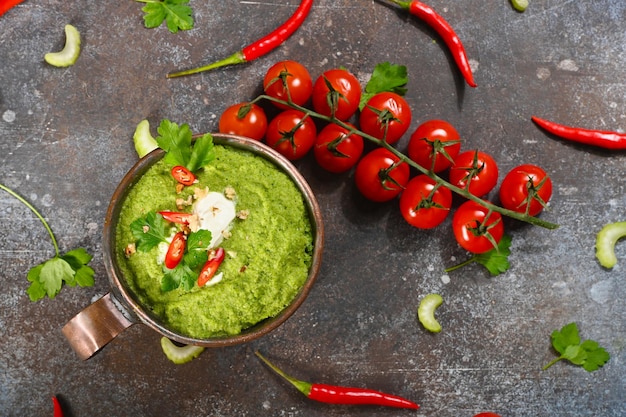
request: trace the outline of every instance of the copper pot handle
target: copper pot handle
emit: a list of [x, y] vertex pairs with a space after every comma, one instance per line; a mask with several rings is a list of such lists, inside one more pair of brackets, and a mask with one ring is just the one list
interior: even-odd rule
[[124, 330], [134, 324], [123, 312], [123, 307], [118, 304], [113, 298], [109, 292], [102, 297], [81, 311], [75, 316], [63, 327], [62, 331], [65, 336], [74, 350], [82, 360], [87, 360]]

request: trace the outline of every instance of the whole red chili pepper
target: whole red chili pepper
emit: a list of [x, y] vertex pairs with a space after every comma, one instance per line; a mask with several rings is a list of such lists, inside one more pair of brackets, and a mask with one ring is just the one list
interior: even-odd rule
[[0, 16], [1, 16], [9, 10], [15, 6], [16, 6], [24, 1], [25, 0], [1, 0], [0, 3]]
[[413, 402], [398, 396], [392, 395], [369, 389], [347, 387], [305, 382], [294, 378], [286, 374], [270, 362], [258, 352], [254, 353], [274, 371], [288, 381], [302, 393], [310, 399], [325, 403], [333, 404], [356, 405], [378, 405], [399, 408], [418, 409], [419, 405]]
[[226, 58], [208, 65], [188, 70], [181, 71], [168, 74], [166, 78], [173, 78], [202, 72], [225, 66], [245, 63], [256, 59], [268, 53], [280, 45], [298, 29], [307, 17], [313, 4], [313, 0], [302, 0], [300, 4], [292, 16], [280, 26], [270, 33], [261, 39], [246, 46], [241, 50]]
[[449, 23], [431, 7], [419, 1], [414, 0], [412, 1], [390, 0], [392, 2], [407, 10], [413, 15], [419, 18], [429, 25], [444, 41], [451, 53], [462, 75], [469, 86], [476, 87], [477, 85], [474, 80], [472, 71], [463, 44]]
[[561, 138], [575, 142], [607, 149], [618, 150], [626, 149], [626, 133], [621, 133], [609, 131], [583, 129], [583, 128], [567, 126], [532, 116], [531, 119], [540, 127], [552, 134]]
[[65, 415], [64, 414], [59, 401], [57, 397], [55, 396], [52, 397], [53, 405], [53, 417], [62, 417]]

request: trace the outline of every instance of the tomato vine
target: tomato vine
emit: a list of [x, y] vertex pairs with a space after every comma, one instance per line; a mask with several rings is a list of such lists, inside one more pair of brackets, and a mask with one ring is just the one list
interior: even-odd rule
[[485, 207], [491, 211], [513, 219], [551, 230], [557, 229], [559, 225], [530, 215], [505, 208], [474, 195], [465, 188], [461, 188], [451, 183], [437, 174], [428, 169], [423, 167], [412, 160], [406, 155], [384, 140], [379, 139], [360, 130], [348, 122], [340, 120], [332, 115], [328, 116], [315, 111], [287, 100], [281, 100], [264, 94], [260, 94], [249, 103], [257, 103], [265, 100], [295, 109], [300, 111], [312, 118], [338, 125], [345, 129], [348, 135], [356, 134], [380, 147], [385, 148], [391, 152], [401, 160], [417, 170], [433, 179], [436, 183], [449, 189], [453, 192], [467, 199], [475, 202]]

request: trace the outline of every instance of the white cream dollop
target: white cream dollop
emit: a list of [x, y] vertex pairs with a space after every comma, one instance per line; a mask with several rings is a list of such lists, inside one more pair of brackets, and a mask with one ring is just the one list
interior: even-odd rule
[[215, 192], [208, 192], [207, 194], [197, 199], [193, 207], [193, 212], [198, 218], [198, 229], [210, 230], [212, 239], [208, 247], [213, 248], [217, 247], [222, 241], [226, 233], [230, 230], [232, 222], [236, 216], [236, 206], [234, 201], [226, 197], [223, 193]]

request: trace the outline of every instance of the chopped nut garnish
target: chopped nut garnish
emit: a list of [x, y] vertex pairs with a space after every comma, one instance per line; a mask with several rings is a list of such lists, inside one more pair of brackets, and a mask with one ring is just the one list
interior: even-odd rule
[[185, 186], [183, 184], [177, 183], [176, 186], [176, 193], [178, 194], [182, 193], [183, 190]]
[[226, 230], [222, 230], [221, 235], [222, 233], [222, 236], [226, 239], [230, 238], [232, 235], [232, 233], [230, 231]]
[[224, 195], [227, 196], [225, 197], [231, 200], [235, 199], [236, 195], [236, 191], [235, 190], [232, 186], [227, 186], [224, 191]]
[[136, 248], [135, 243], [129, 243], [126, 247], [124, 252], [126, 257], [129, 257], [136, 253]]
[[192, 205], [193, 204], [192, 200], [192, 196], [191, 195], [186, 198], [188, 199], [178, 198], [175, 201], [175, 202], [178, 209], [181, 210], [188, 206]]
[[196, 232], [199, 230], [200, 226], [200, 219], [198, 215], [194, 213], [193, 215], [189, 217], [188, 222], [188, 226], [190, 231], [192, 232]]
[[247, 270], [247, 265], [242, 265], [239, 271], [241, 273], [245, 272], [246, 268]]
[[208, 186], [203, 189], [199, 188], [194, 188], [194, 199], [200, 199], [208, 195], [209, 191], [209, 190]]
[[239, 210], [241, 211], [237, 212], [236, 217], [242, 220], [244, 220], [248, 218], [249, 214], [249, 210], [245, 209], [243, 210]]
[[145, 225], [142, 227], [143, 233], [148, 233], [150, 231], [150, 227], [147, 225]]

